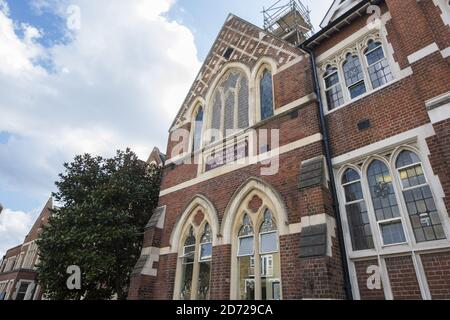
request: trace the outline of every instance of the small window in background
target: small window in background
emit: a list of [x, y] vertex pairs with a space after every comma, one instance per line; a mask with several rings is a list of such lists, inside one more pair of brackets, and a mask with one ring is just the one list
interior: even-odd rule
[[393, 80], [393, 78], [387, 58], [386, 58], [382, 47], [381, 42], [376, 42], [372, 40], [369, 40], [367, 49], [364, 51], [366, 57], [370, 79], [372, 84], [373, 90]]
[[344, 99], [337, 68], [328, 66], [326, 72], [324, 76], [326, 96], [328, 108], [330, 111], [338, 107], [344, 103]]
[[346, 84], [348, 88], [350, 95], [351, 99], [355, 98], [365, 93], [366, 93], [366, 88], [364, 80], [364, 76], [360, 60], [357, 55], [352, 55], [350, 52], [346, 57], [345, 64], [344, 62], [343, 68]]

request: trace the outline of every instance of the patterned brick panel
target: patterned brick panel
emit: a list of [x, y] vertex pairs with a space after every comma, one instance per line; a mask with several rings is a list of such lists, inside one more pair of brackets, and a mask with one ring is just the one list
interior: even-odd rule
[[450, 252], [441, 252], [443, 253], [438, 253], [422, 255], [421, 256], [422, 263], [424, 268], [430, 292], [433, 299], [450, 299]]
[[402, 300], [411, 299], [413, 300], [422, 299], [420, 290], [416, 274], [411, 256], [403, 256], [401, 257], [394, 257], [386, 259], [386, 263], [391, 287], [394, 299]]
[[380, 289], [369, 289], [367, 285], [367, 281], [370, 276], [367, 272], [368, 266], [378, 266], [378, 262], [375, 258], [374, 260], [359, 261], [355, 262], [356, 275], [357, 277], [359, 291], [361, 300], [384, 300], [385, 298], [382, 283]]

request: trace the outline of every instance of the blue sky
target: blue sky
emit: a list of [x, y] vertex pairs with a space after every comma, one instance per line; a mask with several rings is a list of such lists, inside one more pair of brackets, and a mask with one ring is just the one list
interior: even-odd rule
[[[168, 128], [229, 12], [233, 13], [259, 26], [263, 23], [262, 8], [274, 2], [267, 0], [228, 1], [201, 0], [0, 0], [0, 115], [0, 201], [6, 209], [0, 216], [0, 257], [6, 248], [20, 243], [51, 193], [63, 163], [71, 160], [74, 155], [86, 152], [110, 156], [116, 150], [130, 146], [142, 159], [146, 158], [155, 145], [165, 150]], [[332, 1], [303, 0], [312, 10], [312, 20], [316, 29]], [[80, 9], [80, 28], [68, 29], [68, 8], [73, 5]]]

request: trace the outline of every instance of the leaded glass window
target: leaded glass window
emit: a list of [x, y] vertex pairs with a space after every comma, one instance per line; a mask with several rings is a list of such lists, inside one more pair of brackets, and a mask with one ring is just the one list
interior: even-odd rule
[[212, 248], [212, 233], [209, 224], [207, 223], [204, 228], [204, 230], [200, 240], [199, 276], [198, 289], [198, 300], [205, 300], [209, 298], [210, 278], [211, 270]]
[[245, 214], [243, 218], [243, 223], [241, 228], [239, 232], [239, 245], [238, 256], [246, 256], [253, 255], [254, 251], [254, 241], [253, 228], [251, 224], [251, 222], [247, 214]]
[[264, 120], [274, 115], [273, 98], [273, 91], [272, 76], [271, 72], [266, 68], [263, 72], [262, 77], [260, 81], [260, 93], [261, 115], [261, 120]]
[[370, 165], [367, 171], [369, 187], [372, 199], [372, 202], [376, 219], [378, 222], [384, 245], [388, 245], [406, 242], [406, 239], [401, 219], [400, 212], [396, 197], [391, 175], [389, 169], [386, 164], [379, 160], [374, 160]]
[[193, 150], [194, 152], [199, 150], [201, 145], [202, 132], [203, 118], [203, 109], [204, 108], [200, 107], [196, 114], [194, 126], [194, 133], [193, 138], [194, 136], [193, 145]]
[[370, 249], [374, 248], [372, 233], [366, 203], [363, 196], [360, 175], [355, 169], [347, 169], [344, 173], [342, 180], [342, 185], [345, 195], [345, 205], [350, 232], [352, 242], [353, 250], [357, 251], [360, 250]]
[[326, 97], [329, 110], [333, 110], [344, 103], [344, 99], [342, 89], [339, 78], [338, 69], [334, 67], [328, 66], [326, 72], [324, 76]]
[[346, 84], [348, 88], [350, 95], [351, 99], [358, 97], [366, 92], [366, 88], [364, 80], [364, 75], [362, 67], [360, 61], [359, 57], [357, 55], [353, 55], [349, 53], [346, 57], [346, 59], [344, 63], [343, 68]]
[[214, 134], [211, 138], [211, 142], [216, 141], [238, 130], [247, 128], [249, 124], [249, 95], [248, 80], [243, 73], [238, 70], [232, 70], [225, 74], [225, 75], [213, 94], [211, 124], [211, 128], [219, 131], [221, 136], [219, 137]]
[[389, 63], [384, 53], [381, 42], [376, 42], [372, 40], [369, 40], [367, 49], [365, 50], [365, 54], [367, 62], [369, 74], [373, 89], [375, 89], [393, 80], [393, 76], [390, 68]]
[[439, 214], [432, 193], [425, 176], [421, 161], [415, 153], [408, 150], [400, 152], [396, 162], [396, 167], [401, 183], [403, 194], [416, 241], [421, 242], [444, 239], [446, 238]]

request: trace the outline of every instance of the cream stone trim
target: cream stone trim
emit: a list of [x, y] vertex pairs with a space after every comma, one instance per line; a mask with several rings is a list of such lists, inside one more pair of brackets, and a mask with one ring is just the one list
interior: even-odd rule
[[441, 53], [444, 59], [448, 58], [450, 55], [450, 47], [448, 47], [446, 48], [442, 50], [441, 49]]
[[450, 91], [441, 95], [431, 99], [425, 102], [425, 104], [428, 110], [428, 114], [432, 124], [440, 122], [450, 118]]
[[170, 253], [177, 253], [181, 242], [181, 238], [185, 236], [183, 231], [190, 223], [193, 220], [195, 211], [198, 209], [202, 209], [206, 219], [210, 225], [213, 236], [213, 246], [217, 245], [220, 243], [218, 239], [219, 233], [219, 224], [217, 212], [214, 206], [205, 196], [201, 195], [196, 195], [187, 206], [181, 215], [178, 216], [172, 231], [170, 238]]
[[247, 197], [251, 195], [257, 194], [270, 208], [277, 222], [278, 231], [280, 236], [289, 234], [288, 215], [284, 203], [280, 194], [276, 190], [263, 180], [255, 178], [250, 178], [238, 189], [236, 191], [230, 200], [226, 208], [222, 221], [221, 229], [222, 241], [223, 245], [232, 243], [233, 231], [234, 224], [236, 223], [236, 218], [240, 213], [237, 211]]
[[381, 150], [391, 148], [390, 146], [400, 145], [408, 142], [409, 141], [414, 140], [418, 137], [424, 139], [436, 135], [432, 124], [427, 124], [422, 126], [421, 126], [386, 139], [377, 142], [372, 144], [347, 153], [336, 157], [332, 159], [333, 166], [338, 166], [357, 158], [364, 158], [371, 154]]
[[275, 109], [275, 115], [278, 115], [286, 112], [299, 106], [301, 106], [312, 102], [317, 100], [317, 97], [315, 93], [312, 93], [308, 95], [294, 101], [277, 109]]
[[446, 0], [433, 0], [433, 4], [434, 2], [435, 6], [438, 6], [442, 13], [441, 12], [441, 17], [444, 23], [450, 27], [450, 6]]
[[296, 58], [287, 63], [279, 68], [274, 74], [275, 75], [284, 71], [295, 65], [300, 62], [304, 59], [304, 56], [300, 56]]
[[318, 133], [308, 137], [298, 140], [289, 144], [284, 145], [279, 148], [257, 156], [251, 157], [246, 158], [245, 164], [235, 164], [225, 165], [219, 168], [212, 170], [201, 175], [195, 178], [185, 182], [179, 184], [173, 187], [168, 188], [160, 192], [160, 197], [164, 196], [177, 191], [190, 187], [199, 183], [204, 182], [209, 180], [234, 171], [238, 170], [257, 163], [263, 161], [270, 159], [277, 155], [281, 155], [309, 145], [323, 140], [322, 134]]
[[173, 253], [171, 252], [171, 248], [169, 245], [168, 247], [164, 247], [160, 249], [160, 253], [161, 257], [163, 255], [167, 255]]
[[407, 57], [408, 60], [410, 64], [412, 64], [426, 57], [431, 54], [435, 53], [435, 52], [439, 51], [439, 48], [437, 44], [435, 43], [433, 43], [415, 52]]

